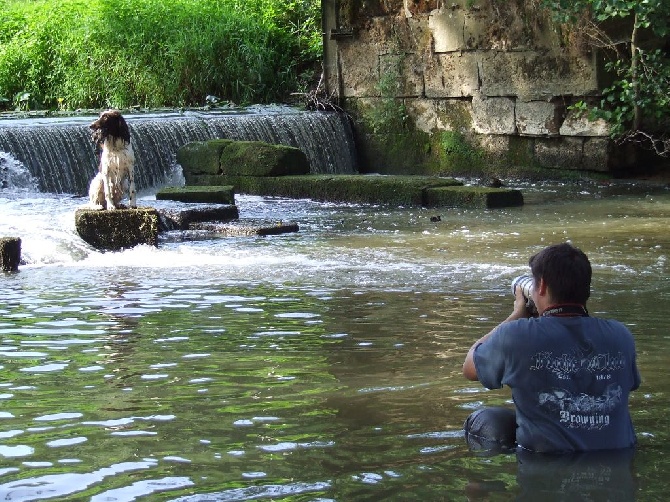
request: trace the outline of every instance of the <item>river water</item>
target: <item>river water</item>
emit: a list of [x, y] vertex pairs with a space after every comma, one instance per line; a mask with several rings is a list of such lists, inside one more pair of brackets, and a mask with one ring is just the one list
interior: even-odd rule
[[[630, 183], [580, 185], [518, 185], [527, 201], [523, 207], [497, 210], [395, 208], [236, 196], [241, 219], [297, 222], [298, 233], [267, 237], [188, 238], [181, 234], [163, 234], [158, 248], [141, 247], [117, 253], [98, 253], [79, 239], [74, 230], [74, 210], [86, 201], [78, 197], [37, 193], [29, 189], [0, 191], [0, 236], [21, 236], [24, 263], [18, 273], [0, 275], [0, 500], [183, 501], [291, 500], [296, 501], [404, 500], [662, 500], [667, 492], [670, 391], [668, 373], [670, 284], [668, 280], [670, 192], [666, 189]], [[509, 390], [487, 391], [461, 377], [461, 363], [471, 343], [508, 315], [511, 308], [510, 280], [527, 270], [527, 258], [543, 246], [568, 240], [585, 250], [595, 267], [590, 313], [618, 318], [634, 331], [643, 383], [630, 402], [639, 443], [631, 469], [616, 458], [545, 459], [471, 451], [465, 443], [461, 424], [470, 413], [482, 405], [509, 403]], [[138, 200], [140, 205], [159, 205], [149, 190]]]

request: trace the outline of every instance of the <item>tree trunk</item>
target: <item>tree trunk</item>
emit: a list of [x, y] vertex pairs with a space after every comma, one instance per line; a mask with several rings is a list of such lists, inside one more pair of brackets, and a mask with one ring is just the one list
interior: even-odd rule
[[633, 109], [634, 113], [632, 126], [631, 128], [632, 132], [640, 131], [642, 118], [639, 104], [640, 100], [639, 64], [638, 37], [638, 14], [635, 12], [633, 30], [631, 36], [631, 41], [630, 45], [631, 53], [631, 84], [633, 88]]

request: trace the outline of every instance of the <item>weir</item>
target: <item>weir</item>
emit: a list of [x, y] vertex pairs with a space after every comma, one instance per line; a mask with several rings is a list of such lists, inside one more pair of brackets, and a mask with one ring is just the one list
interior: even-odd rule
[[[293, 146], [301, 149], [310, 161], [311, 172], [317, 174], [349, 174], [357, 172], [356, 151], [350, 122], [345, 114], [330, 112], [310, 112], [281, 107], [271, 107], [228, 112], [207, 112], [191, 111], [148, 115], [124, 114], [129, 125], [136, 158], [135, 180], [138, 190], [145, 190], [161, 184], [175, 170], [177, 150], [186, 143], [217, 138], [257, 141]], [[97, 160], [88, 125], [94, 120], [94, 116], [83, 117], [0, 120], [0, 151], [9, 154], [23, 165], [35, 179], [41, 192], [83, 195], [87, 193], [89, 183], [97, 169]]]

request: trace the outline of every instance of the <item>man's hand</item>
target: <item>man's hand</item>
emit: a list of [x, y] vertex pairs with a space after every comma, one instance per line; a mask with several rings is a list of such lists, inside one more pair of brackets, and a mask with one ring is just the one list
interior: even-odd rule
[[508, 321], [519, 319], [533, 317], [526, 305], [527, 304], [527, 300], [522, 293], [521, 288], [517, 287], [515, 291], [515, 299], [513, 307], [513, 311], [511, 315], [505, 320]]
[[[486, 341], [493, 332], [494, 329], [473, 344], [466, 356], [463, 366], [463, 375], [468, 379], [474, 381], [478, 380], [476, 369], [474, 363], [474, 351], [478, 345]], [[516, 288], [515, 295], [515, 299], [512, 313], [508, 317], [503, 323], [515, 320], [532, 317], [526, 306], [526, 300], [520, 288]]]

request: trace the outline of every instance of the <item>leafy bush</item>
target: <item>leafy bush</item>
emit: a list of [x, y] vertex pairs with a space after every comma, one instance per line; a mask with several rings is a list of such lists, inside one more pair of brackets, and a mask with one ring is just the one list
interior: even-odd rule
[[[602, 100], [598, 103], [577, 102], [575, 109], [588, 113], [591, 118], [603, 118], [610, 123], [613, 136], [621, 141], [635, 141], [647, 146], [662, 156], [670, 156], [670, 137], [667, 132], [670, 109], [670, 54], [668, 50], [670, 31], [670, 1], [661, 0], [541, 0], [557, 20], [580, 31], [590, 40], [590, 45], [610, 55], [605, 67], [613, 77], [613, 83], [603, 90]], [[607, 23], [615, 20], [627, 21], [630, 30], [628, 40], [612, 39], [607, 31]]]
[[320, 3], [316, 0], [116, 0], [36, 0], [29, 2], [17, 0], [0, 0], [0, 102], [18, 104], [18, 96], [30, 96], [22, 105], [64, 109], [139, 106], [145, 107], [202, 105], [208, 95], [242, 104], [278, 101], [301, 86], [302, 73], [318, 64], [321, 52], [320, 23]]

